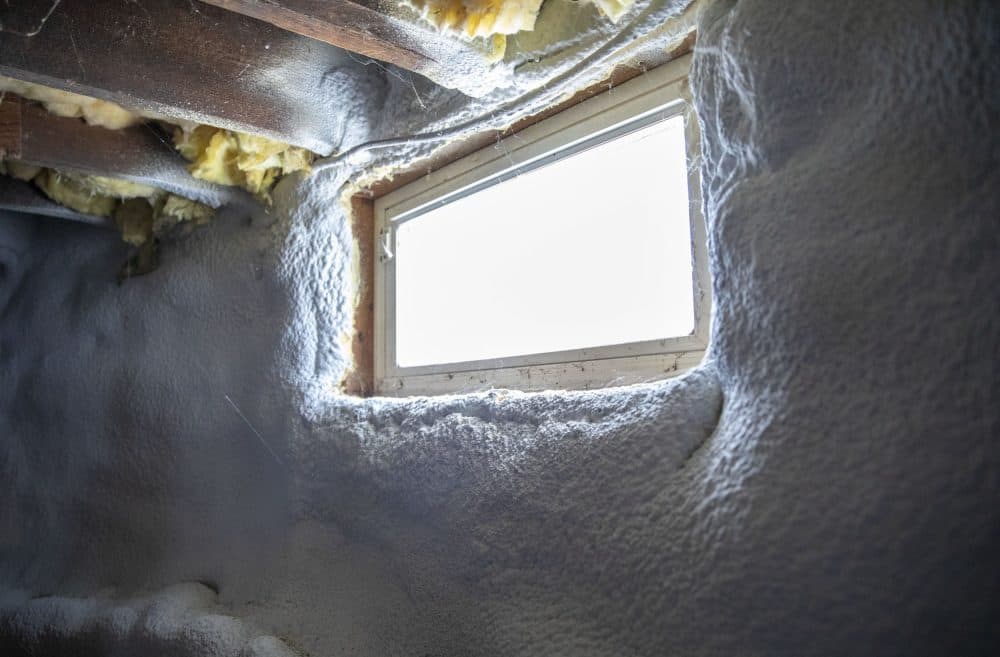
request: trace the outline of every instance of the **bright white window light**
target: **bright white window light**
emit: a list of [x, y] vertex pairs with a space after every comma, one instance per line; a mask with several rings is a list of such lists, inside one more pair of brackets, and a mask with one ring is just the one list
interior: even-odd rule
[[687, 161], [683, 117], [674, 116], [400, 221], [395, 232], [395, 352], [397, 367], [409, 367], [504, 358], [690, 336], [695, 326]]

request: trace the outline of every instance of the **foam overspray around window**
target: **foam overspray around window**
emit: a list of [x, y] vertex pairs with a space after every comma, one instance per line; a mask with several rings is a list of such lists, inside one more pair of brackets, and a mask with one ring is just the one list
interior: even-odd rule
[[687, 164], [683, 117], [674, 116], [491, 186], [406, 220], [396, 229], [396, 359], [404, 367], [509, 357], [687, 336], [695, 329]]

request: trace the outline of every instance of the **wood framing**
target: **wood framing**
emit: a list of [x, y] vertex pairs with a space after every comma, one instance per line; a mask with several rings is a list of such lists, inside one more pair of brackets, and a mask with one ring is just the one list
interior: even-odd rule
[[351, 224], [354, 237], [356, 287], [355, 309], [352, 338], [353, 367], [342, 383], [342, 390], [347, 394], [358, 396], [371, 396], [374, 392], [374, 270], [375, 265], [374, 208], [371, 200], [361, 195], [356, 195], [351, 200]]
[[234, 130], [262, 135], [328, 155], [338, 147], [336, 113], [329, 111], [323, 90], [331, 64], [342, 59], [344, 53], [332, 46], [208, 4], [170, 0], [86, 0], [70, 1], [8, 0], [1, 5], [4, 15], [20, 19], [0, 26], [0, 74], [111, 101], [125, 107]]
[[[51, 114], [38, 104], [7, 94], [7, 100], [20, 105], [17, 141], [19, 145], [18, 153], [8, 155], [9, 159], [17, 159], [29, 164], [61, 170], [69, 170], [124, 179], [151, 185], [217, 207], [231, 199], [236, 192], [232, 189], [193, 178], [187, 171], [187, 162], [175, 151], [168, 136], [152, 125], [139, 125], [119, 130], [109, 130], [88, 125], [79, 119], [61, 117]], [[0, 110], [0, 146], [3, 142], [4, 126], [3, 112]]]
[[477, 60], [482, 58], [468, 44], [425, 27], [388, 15], [374, 6], [351, 0], [200, 0], [206, 3], [255, 18], [288, 31], [311, 38], [424, 75], [435, 81], [441, 82], [453, 77], [455, 59]]
[[20, 157], [22, 148], [22, 113], [21, 100], [18, 96], [0, 93], [0, 159], [16, 159]]

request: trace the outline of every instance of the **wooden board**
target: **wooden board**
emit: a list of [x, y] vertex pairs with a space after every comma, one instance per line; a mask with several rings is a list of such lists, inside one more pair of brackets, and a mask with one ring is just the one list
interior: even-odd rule
[[357, 266], [357, 285], [354, 314], [352, 345], [353, 366], [341, 384], [342, 393], [364, 397], [374, 395], [374, 288], [375, 266], [374, 204], [371, 199], [356, 194], [351, 200], [351, 222]]
[[[468, 44], [442, 34], [428, 26], [416, 25], [354, 0], [200, 0], [206, 3], [261, 20], [291, 32], [305, 36], [418, 73], [442, 84], [454, 83], [455, 60], [478, 62], [484, 58]], [[485, 72], [487, 67], [484, 61], [481, 66]]]
[[[0, 74], [116, 102], [126, 107], [274, 138], [326, 155], [338, 148], [336, 114], [329, 105], [328, 73], [348, 56], [335, 47], [220, 8], [190, 0], [62, 0], [49, 7], [51, 0], [5, 0], [0, 22]], [[38, 15], [40, 5], [52, 10], [43, 21]], [[15, 19], [14, 23], [3, 23], [4, 16]]]
[[22, 132], [21, 121], [22, 112], [21, 107], [21, 99], [17, 96], [0, 92], [0, 159], [18, 159], [21, 154], [21, 136]]
[[59, 5], [61, 0], [36, 0], [28, 2], [22, 2], [18, 0], [5, 0], [0, 6], [0, 31], [26, 36], [34, 36], [41, 30], [54, 10]]
[[31, 184], [9, 177], [0, 175], [0, 210], [31, 214], [85, 223], [111, 229], [116, 229], [114, 222], [109, 218], [82, 214], [53, 202], [45, 196]]
[[87, 125], [83, 120], [55, 116], [39, 105], [25, 101], [23, 105], [20, 160], [30, 164], [62, 170], [69, 170], [124, 179], [155, 186], [217, 208], [234, 198], [239, 191], [192, 178], [187, 170], [187, 162], [175, 150], [168, 136], [154, 125], [140, 125], [120, 130], [111, 130]]

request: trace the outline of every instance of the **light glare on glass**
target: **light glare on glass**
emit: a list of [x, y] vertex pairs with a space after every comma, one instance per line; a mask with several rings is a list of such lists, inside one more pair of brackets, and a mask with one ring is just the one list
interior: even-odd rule
[[689, 336], [695, 324], [687, 168], [683, 117], [675, 116], [427, 211], [398, 225], [395, 238], [395, 350], [398, 367], [408, 367], [502, 358]]

